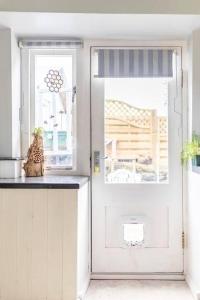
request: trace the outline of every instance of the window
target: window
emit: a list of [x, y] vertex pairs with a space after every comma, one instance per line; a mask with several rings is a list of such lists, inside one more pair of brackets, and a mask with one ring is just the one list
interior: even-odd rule
[[102, 100], [104, 104], [104, 165], [105, 183], [169, 183], [169, 152], [168, 123], [168, 112], [172, 102], [170, 99], [173, 86], [176, 87], [176, 65], [175, 54], [172, 49], [146, 48], [118, 48], [100, 48], [95, 50], [96, 63], [94, 67], [94, 76], [97, 83], [101, 83], [102, 91]]
[[105, 183], [140, 183], [157, 182], [168, 183], [168, 88], [170, 79], [166, 78], [122, 78], [118, 79], [112, 78], [104, 78], [104, 93], [105, 97], [104, 102], [104, 133], [105, 155], [107, 158], [105, 161]]
[[[42, 127], [43, 129], [44, 152], [45, 158], [45, 165], [47, 169], [74, 169], [75, 165], [75, 113], [76, 85], [75, 80], [76, 74], [75, 70], [76, 66], [75, 54], [76, 54], [75, 50], [63, 50], [59, 49], [55, 50], [39, 50], [27, 49], [23, 52], [28, 52], [29, 64], [26, 58], [26, 64], [29, 69], [30, 79], [29, 91], [27, 92], [25, 87], [26, 94], [30, 93], [29, 108], [25, 109], [29, 116], [29, 120], [30, 124], [29, 129], [29, 137], [36, 126], [37, 127]], [[27, 150], [28, 145], [25, 145]]]

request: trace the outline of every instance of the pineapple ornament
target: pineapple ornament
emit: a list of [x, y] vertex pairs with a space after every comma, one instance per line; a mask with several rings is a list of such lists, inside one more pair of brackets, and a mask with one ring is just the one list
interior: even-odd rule
[[33, 135], [34, 137], [33, 141], [29, 148], [27, 155], [27, 160], [24, 164], [23, 168], [25, 172], [25, 176], [28, 177], [36, 177], [43, 176], [44, 174], [44, 154], [43, 145], [42, 128], [35, 128]]

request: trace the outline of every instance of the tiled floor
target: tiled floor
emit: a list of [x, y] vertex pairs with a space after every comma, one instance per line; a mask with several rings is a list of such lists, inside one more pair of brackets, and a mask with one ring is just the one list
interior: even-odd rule
[[191, 293], [187, 285], [184, 281], [173, 281], [151, 280], [93, 280], [90, 284], [88, 291], [84, 300], [193, 300]]

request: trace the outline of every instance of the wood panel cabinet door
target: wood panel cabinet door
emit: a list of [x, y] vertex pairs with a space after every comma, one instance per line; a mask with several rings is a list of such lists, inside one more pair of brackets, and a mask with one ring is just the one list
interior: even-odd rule
[[10, 189], [0, 189], [0, 292], [2, 300], [20, 300], [75, 300], [77, 291], [77, 216], [77, 190], [31, 189]]

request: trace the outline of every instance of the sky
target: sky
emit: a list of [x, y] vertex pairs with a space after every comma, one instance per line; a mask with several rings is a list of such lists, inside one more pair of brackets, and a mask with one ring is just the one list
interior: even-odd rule
[[156, 109], [159, 116], [166, 116], [168, 109], [168, 80], [170, 79], [164, 78], [127, 78], [123, 79], [123, 78], [112, 79], [108, 78], [110, 79], [105, 79], [105, 99], [110, 99], [123, 101], [132, 105], [139, 108], [148, 109]]

